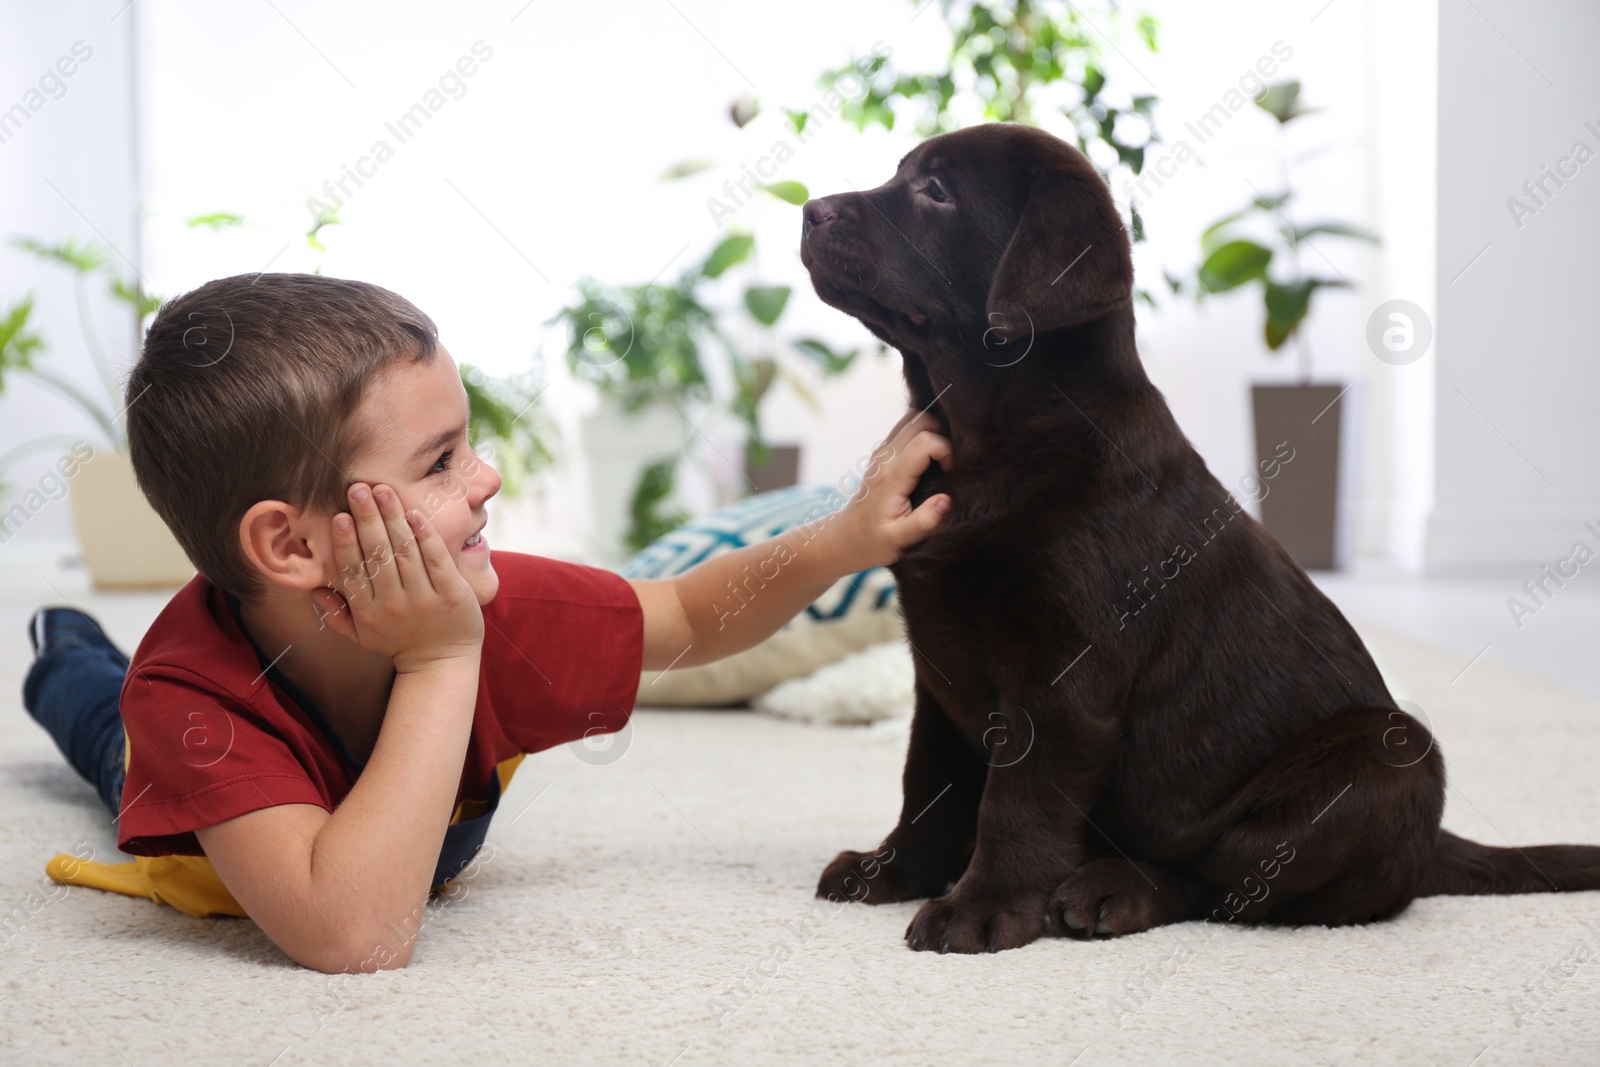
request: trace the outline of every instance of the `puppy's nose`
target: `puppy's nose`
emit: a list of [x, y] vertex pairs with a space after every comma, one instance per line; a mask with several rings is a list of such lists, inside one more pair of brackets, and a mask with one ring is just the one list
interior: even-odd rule
[[837, 214], [835, 207], [829, 203], [830, 198], [809, 199], [803, 207], [803, 234], [809, 234], [812, 229], [825, 224], [835, 218]]

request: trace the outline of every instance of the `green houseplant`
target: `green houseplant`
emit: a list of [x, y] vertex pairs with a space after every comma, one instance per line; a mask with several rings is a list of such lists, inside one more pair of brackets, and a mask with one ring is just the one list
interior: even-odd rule
[[[1288, 442], [1296, 455], [1261, 502], [1263, 522], [1306, 569], [1333, 569], [1341, 562], [1340, 453], [1351, 430], [1341, 400], [1351, 386], [1343, 382], [1314, 382], [1311, 347], [1304, 325], [1319, 292], [1350, 287], [1352, 283], [1318, 252], [1312, 238], [1350, 239], [1378, 243], [1376, 234], [1347, 222], [1328, 219], [1302, 225], [1295, 221], [1295, 197], [1286, 142], [1288, 125], [1312, 111], [1301, 106], [1298, 80], [1270, 84], [1254, 101], [1275, 120], [1279, 182], [1273, 193], [1260, 192], [1244, 207], [1217, 220], [1201, 234], [1202, 260], [1194, 278], [1196, 299], [1242, 289], [1257, 289], [1263, 308], [1263, 338], [1272, 353], [1293, 343], [1299, 354], [1299, 382], [1292, 384], [1253, 384], [1252, 407], [1258, 461], [1274, 455], [1280, 442]], [[1307, 266], [1307, 248], [1337, 278]]]
[[[586, 276], [577, 283], [578, 298], [546, 322], [567, 325], [566, 363], [573, 376], [590, 384], [622, 413], [633, 415], [651, 409], [664, 417], [666, 428], [650, 453], [634, 457], [638, 478], [626, 500], [627, 526], [622, 538], [625, 549], [635, 552], [689, 517], [670, 502], [690, 434], [686, 421], [716, 401], [707, 364], [714, 358], [726, 361], [732, 388], [726, 407], [746, 426], [745, 476], [756, 478], [771, 455], [760, 420], [761, 403], [776, 382], [784, 381], [803, 398], [815, 403], [806, 382], [770, 348], [757, 354], [744, 351], [729, 337], [730, 316], [718, 316], [705, 301], [703, 288], [749, 258], [754, 246], [754, 236], [734, 233], [718, 242], [705, 259], [682, 272], [674, 281], [610, 287]], [[791, 287], [747, 281], [742, 290], [742, 311], [747, 324], [769, 334], [786, 308]], [[796, 340], [794, 349], [815, 362], [822, 375], [835, 375], [846, 370], [858, 352], [838, 353], [817, 339]]]
[[[13, 247], [72, 272], [82, 345], [103, 388], [96, 396], [38, 360], [50, 346], [31, 324], [36, 302], [31, 294], [13, 303], [5, 312], [0, 349], [0, 394], [8, 372], [28, 376], [65, 397], [93, 422], [105, 439], [98, 448], [79, 440], [55, 466], [72, 484], [61, 489], [69, 498], [81, 556], [95, 588], [160, 588], [183, 583], [194, 570], [175, 540], [138, 491], [129, 462], [117, 378], [89, 317], [87, 291], [95, 280], [104, 280], [108, 294], [131, 310], [138, 325], [159, 306], [159, 299], [145, 292], [138, 277], [125, 278], [112, 266], [107, 249], [70, 239], [52, 245], [25, 237], [12, 240]], [[20, 496], [5, 501], [5, 524], [10, 537], [39, 509], [36, 492], [26, 486]], [[62, 436], [53, 434], [19, 444], [0, 457], [1, 471], [28, 453], [61, 449]]]
[[[909, 119], [920, 136], [932, 136], [978, 122], [1007, 121], [1038, 125], [1077, 145], [1110, 185], [1117, 170], [1139, 176], [1151, 146], [1161, 140], [1152, 119], [1157, 95], [1120, 93], [1108, 80], [1109, 52], [1125, 54], [1113, 41], [1128, 24], [1146, 52], [1158, 51], [1159, 22], [1147, 12], [1128, 18], [1117, 0], [1088, 5], [1064, 0], [1022, 0], [1007, 4], [974, 3], [969, 0], [938, 0], [952, 40], [945, 61], [932, 71], [901, 71], [890, 58], [869, 68], [865, 92], [845, 105], [842, 114], [861, 130], [875, 125], [891, 131], [898, 121]], [[820, 83], [833, 88], [851, 77], [854, 68], [846, 66], [824, 73]], [[1144, 222], [1135, 205], [1130, 204], [1129, 229], [1134, 242], [1144, 241]], [[1155, 301], [1148, 291], [1137, 287], [1135, 296], [1154, 307]], [[930, 0], [912, 0], [923, 8]]]

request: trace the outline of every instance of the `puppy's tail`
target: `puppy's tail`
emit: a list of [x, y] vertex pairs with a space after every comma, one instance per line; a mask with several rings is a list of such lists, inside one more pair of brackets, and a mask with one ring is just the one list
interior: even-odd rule
[[1473, 842], [1441, 829], [1438, 835], [1435, 856], [1418, 896], [1538, 893], [1600, 889], [1600, 846], [1563, 844], [1516, 847], [1493, 847]]

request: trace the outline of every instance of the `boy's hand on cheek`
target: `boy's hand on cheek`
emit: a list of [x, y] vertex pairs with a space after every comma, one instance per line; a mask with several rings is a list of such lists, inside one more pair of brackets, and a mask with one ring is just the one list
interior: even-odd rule
[[862, 485], [840, 513], [845, 535], [858, 555], [858, 569], [895, 563], [903, 549], [925, 538], [938, 526], [950, 509], [951, 499], [948, 493], [931, 494], [921, 505], [913, 508], [910, 497], [924, 471], [937, 459], [945, 470], [951, 468], [951, 447], [948, 439], [937, 432], [938, 420], [926, 413], [907, 412], [873, 454], [873, 461], [864, 474]]
[[337, 514], [331, 523], [334, 558], [340, 577], [337, 589], [315, 589], [311, 600], [323, 624], [368, 649], [393, 659], [397, 672], [407, 673], [465, 657], [476, 662], [481, 652], [483, 621], [477, 598], [429, 520], [417, 510], [406, 516], [394, 491], [387, 486], [356, 483], [349, 488], [350, 512]]

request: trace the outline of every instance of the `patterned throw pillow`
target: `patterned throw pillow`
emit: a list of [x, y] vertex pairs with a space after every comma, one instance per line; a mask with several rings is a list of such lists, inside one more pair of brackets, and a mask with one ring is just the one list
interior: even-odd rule
[[[876, 567], [844, 577], [774, 634], [754, 647], [712, 663], [642, 674], [636, 705], [644, 707], [719, 706], [746, 702], [788, 679], [805, 675], [869, 646], [903, 637], [904, 627], [893, 577], [886, 568]], [[754, 544], [832, 513], [848, 499], [830, 485], [786, 488], [746, 498], [686, 524], [642, 550], [620, 569], [627, 578], [658, 578], [679, 574], [713, 555]], [[762, 575], [753, 567], [748, 584], [728, 591], [722, 603], [729, 626], [735, 624], [743, 602], [738, 594], [748, 588], [746, 599], [758, 594]]]

